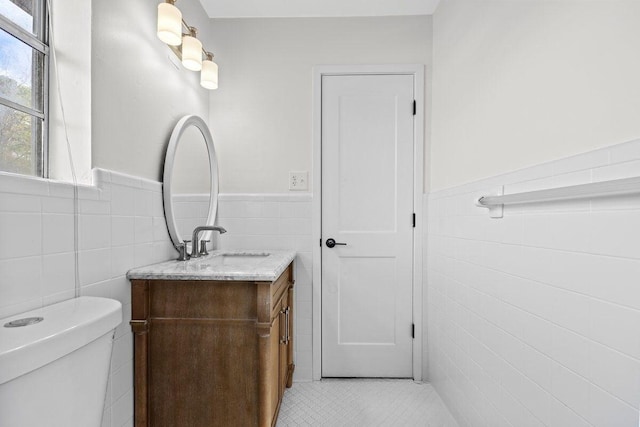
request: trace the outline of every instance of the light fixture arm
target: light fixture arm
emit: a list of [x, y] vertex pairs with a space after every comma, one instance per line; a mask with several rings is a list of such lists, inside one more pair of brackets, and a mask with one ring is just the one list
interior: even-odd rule
[[[193, 27], [187, 26], [187, 33], [182, 34], [185, 35], [187, 35], [196, 38], [197, 36], [197, 28]], [[184, 24], [184, 21], [183, 22]]]

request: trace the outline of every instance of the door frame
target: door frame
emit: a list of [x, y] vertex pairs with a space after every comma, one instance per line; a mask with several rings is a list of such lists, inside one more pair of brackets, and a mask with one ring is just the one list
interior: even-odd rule
[[422, 367], [423, 351], [423, 313], [422, 307], [423, 291], [422, 270], [423, 238], [424, 144], [424, 126], [425, 120], [424, 99], [425, 95], [424, 64], [393, 64], [389, 65], [322, 65], [313, 67], [312, 124], [313, 156], [312, 167], [313, 172], [312, 209], [312, 261], [313, 269], [312, 292], [312, 332], [313, 336], [312, 353], [312, 380], [321, 380], [322, 352], [322, 336], [321, 331], [322, 313], [321, 229], [322, 209], [322, 171], [321, 167], [322, 153], [321, 147], [322, 141], [322, 76], [340, 76], [376, 74], [395, 75], [411, 75], [414, 79], [414, 95], [416, 103], [416, 113], [414, 121], [414, 189], [413, 200], [416, 219], [413, 237], [413, 280], [412, 307], [415, 332], [412, 349], [413, 377], [414, 381], [421, 381], [423, 377]]

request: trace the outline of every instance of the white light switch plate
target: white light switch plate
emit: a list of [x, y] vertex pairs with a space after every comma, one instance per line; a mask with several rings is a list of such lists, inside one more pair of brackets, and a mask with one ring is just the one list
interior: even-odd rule
[[289, 172], [289, 191], [303, 191], [308, 190], [308, 171], [303, 171], [301, 172]]

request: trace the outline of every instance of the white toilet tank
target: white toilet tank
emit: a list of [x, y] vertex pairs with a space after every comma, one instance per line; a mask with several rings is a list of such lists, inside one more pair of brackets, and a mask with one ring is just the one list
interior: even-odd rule
[[[0, 320], [0, 427], [100, 427], [109, 372], [114, 330], [122, 322], [122, 310], [120, 302], [111, 299], [91, 297], [80, 297]], [[43, 318], [43, 320], [28, 326], [16, 327], [5, 327], [6, 323], [25, 318]]]

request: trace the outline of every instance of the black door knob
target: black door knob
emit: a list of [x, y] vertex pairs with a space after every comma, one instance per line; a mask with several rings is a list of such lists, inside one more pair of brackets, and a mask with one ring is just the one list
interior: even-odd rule
[[326, 246], [330, 248], [332, 248], [336, 246], [337, 245], [348, 245], [345, 243], [341, 243], [337, 242], [332, 238], [330, 238], [326, 240]]

